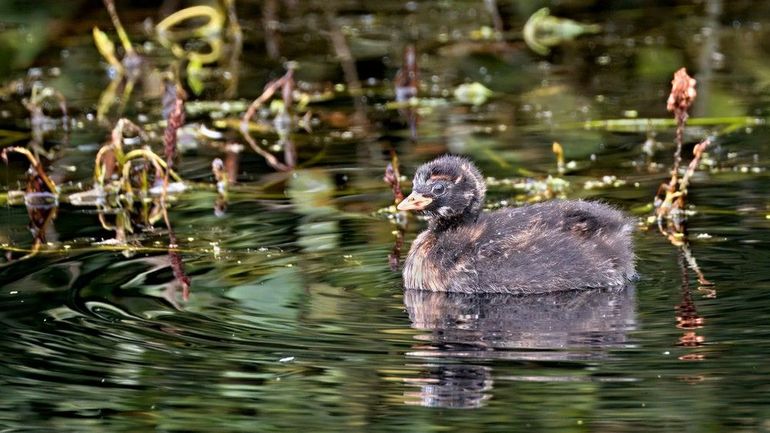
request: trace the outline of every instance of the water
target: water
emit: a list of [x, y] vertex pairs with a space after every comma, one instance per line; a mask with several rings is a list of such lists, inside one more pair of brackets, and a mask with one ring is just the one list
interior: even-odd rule
[[[349, 120], [357, 107], [344, 93], [310, 107], [317, 120], [312, 133], [295, 132], [302, 170], [278, 175], [249, 149], [238, 155], [239, 174], [222, 217], [214, 213], [217, 197], [209, 167], [213, 158], [227, 155], [205, 138], [183, 153], [179, 170], [192, 187], [176, 197], [167, 214], [191, 288], [185, 301], [165, 222], [126, 234], [126, 246], [112, 243], [117, 231], [103, 227], [96, 208], [63, 204], [45, 230], [46, 243], [36, 255], [19, 261], [34, 245], [25, 206], [3, 205], [0, 237], [6, 258], [0, 270], [0, 317], [2, 321], [0, 425], [7, 431], [293, 431], [298, 428], [319, 431], [770, 431], [770, 321], [768, 231], [768, 129], [761, 125], [724, 131], [724, 124], [688, 129], [688, 143], [714, 133], [710, 169], [701, 169], [693, 179], [688, 249], [713, 287], [704, 291], [681, 253], [653, 228], [640, 230], [635, 237], [640, 279], [622, 290], [534, 297], [454, 296], [402, 291], [400, 274], [388, 268], [396, 226], [378, 211], [391, 203], [390, 189], [381, 181], [391, 148], [397, 151], [406, 177], [431, 157], [448, 151], [469, 155], [489, 177], [516, 182], [557, 176], [551, 142], [560, 141], [570, 162], [565, 197], [603, 198], [645, 221], [654, 194], [671, 164], [673, 130], [666, 127], [653, 136], [663, 147], [645, 155], [646, 131], [585, 130], [579, 121], [631, 117], [663, 117], [671, 73], [684, 64], [700, 81], [694, 117], [767, 115], [765, 48], [769, 12], [767, 3], [713, 2], [667, 7], [618, 2], [605, 6], [566, 1], [553, 13], [604, 25], [605, 33], [579, 39], [542, 58], [530, 52], [514, 34], [508, 51], [471, 39], [470, 32], [492, 22], [482, 2], [404, 3], [386, 1], [361, 8], [338, 1], [337, 21], [349, 39], [364, 89], [367, 126], [362, 132]], [[41, 80], [65, 93], [76, 125], [67, 140], [60, 129], [45, 134], [45, 147], [58, 149], [48, 171], [70, 193], [90, 184], [94, 156], [110, 127], [92, 120], [99, 94], [110, 82], [89, 39], [91, 20], [113, 34], [100, 4], [84, 3], [68, 12], [49, 4], [38, 17], [10, 2], [18, 28], [4, 22], [6, 34], [48, 22], [66, 24], [32, 54]], [[326, 19], [314, 5], [279, 4], [278, 19], [283, 23], [280, 54], [301, 64], [298, 80], [321, 86], [345, 82], [325, 33]], [[267, 59], [258, 3], [242, 3], [238, 9], [245, 40], [236, 101], [257, 97], [266, 81], [282, 75], [281, 61]], [[416, 39], [423, 97], [436, 99], [419, 113], [416, 125], [408, 125], [409, 112], [386, 109], [404, 41]], [[12, 92], [0, 101], [2, 131], [30, 131], [19, 96]], [[496, 93], [478, 108], [454, 103], [450, 92], [461, 82], [480, 81]], [[141, 20], [160, 14], [156, 9], [117, 5], [136, 42], [143, 42]], [[499, 4], [506, 28], [514, 33], [540, 4]], [[490, 200], [495, 206], [531, 198], [507, 181], [490, 182]], [[126, 104], [126, 116], [159, 119], [159, 98], [147, 94]], [[5, 190], [19, 188], [26, 162], [14, 156], [0, 174]], [[218, 68], [201, 99], [224, 98]], [[402, 255], [424, 224], [411, 218]], [[585, 188], [605, 176], [616, 176], [623, 184]], [[172, 62], [160, 48], [150, 57], [161, 66]], [[207, 115], [190, 115], [188, 121], [215, 124]], [[19, 67], [8, 70], [7, 81], [28, 73]], [[231, 140], [241, 140], [236, 129], [219, 128]], [[43, 209], [33, 215], [40, 223], [51, 215]], [[25, 145], [29, 137], [2, 143]]]

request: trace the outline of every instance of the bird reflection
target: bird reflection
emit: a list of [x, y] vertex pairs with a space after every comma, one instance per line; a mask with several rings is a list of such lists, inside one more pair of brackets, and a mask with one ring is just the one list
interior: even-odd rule
[[581, 361], [607, 358], [607, 349], [629, 345], [627, 333], [635, 328], [635, 288], [630, 285], [620, 289], [569, 291], [537, 295], [473, 294], [405, 290], [404, 301], [413, 328], [429, 331], [414, 337], [422, 342], [407, 353], [407, 357], [429, 359], [428, 363], [420, 365], [423, 369], [419, 377], [407, 379], [407, 383], [420, 387], [419, 391], [406, 393], [407, 403], [438, 407], [479, 407], [490, 397], [489, 392], [493, 385], [493, 371], [491, 367], [474, 364], [493, 359], [524, 361]]

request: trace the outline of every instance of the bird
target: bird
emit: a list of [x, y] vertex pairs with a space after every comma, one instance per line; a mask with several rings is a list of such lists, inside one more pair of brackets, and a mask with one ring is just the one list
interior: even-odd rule
[[444, 155], [420, 166], [414, 176], [411, 193], [396, 206], [399, 211], [415, 211], [427, 218], [428, 226], [415, 239], [405, 260], [403, 270], [404, 288], [442, 292], [532, 294], [584, 289], [621, 287], [636, 278], [633, 238], [634, 223], [623, 212], [603, 202], [578, 200], [554, 200], [513, 208], [505, 208], [487, 212], [483, 210], [487, 184], [478, 168], [467, 157]]

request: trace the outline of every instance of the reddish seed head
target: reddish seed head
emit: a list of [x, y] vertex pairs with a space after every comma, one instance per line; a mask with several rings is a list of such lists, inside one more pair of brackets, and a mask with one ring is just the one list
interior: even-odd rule
[[695, 88], [696, 80], [688, 75], [685, 68], [681, 68], [674, 74], [674, 78], [672, 81], [672, 89], [667, 102], [667, 107], [668, 111], [687, 111], [697, 95]]

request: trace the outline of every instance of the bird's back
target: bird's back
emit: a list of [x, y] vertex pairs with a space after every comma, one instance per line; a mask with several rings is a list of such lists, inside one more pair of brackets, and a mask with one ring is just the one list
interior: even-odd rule
[[[540, 293], [586, 288], [619, 286], [635, 276], [631, 234], [634, 227], [621, 212], [601, 203], [582, 201], [552, 201], [539, 204], [481, 214], [475, 223], [462, 225], [442, 233], [423, 232], [410, 253], [405, 270], [405, 281], [413, 287], [434, 290], [460, 292]], [[420, 260], [423, 270], [429, 269], [433, 280], [428, 287], [418, 287], [422, 275], [407, 277], [411, 261]], [[412, 253], [422, 254], [421, 258]]]

